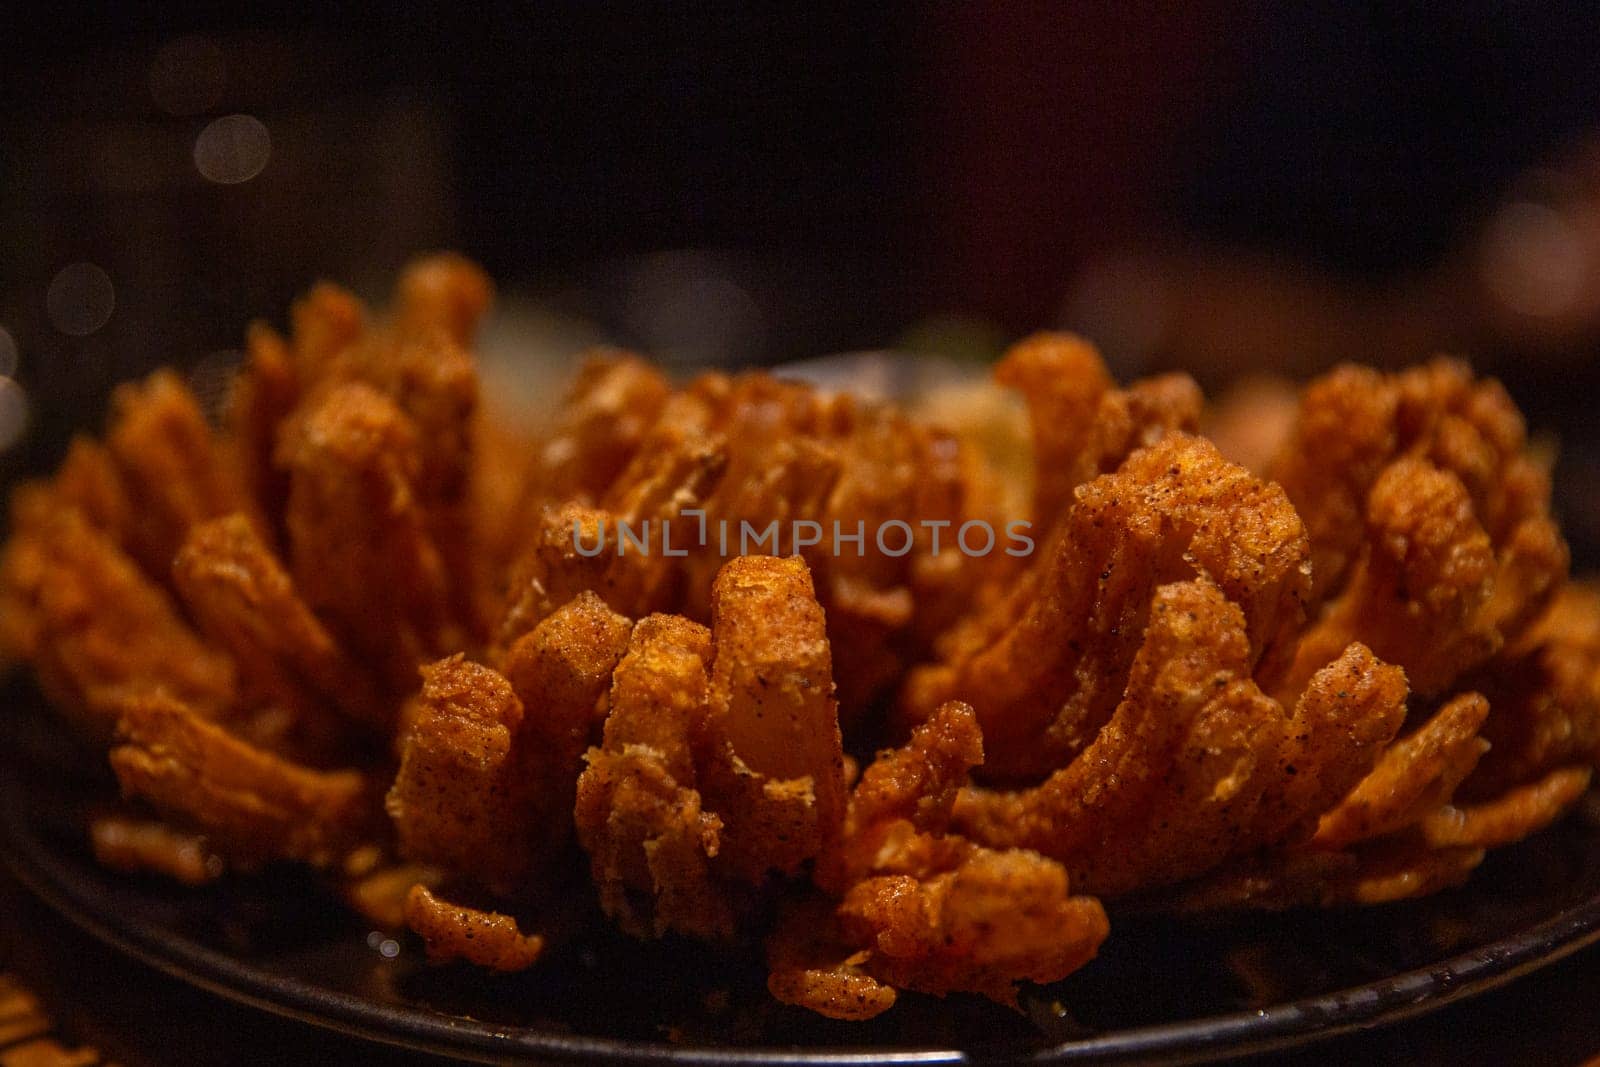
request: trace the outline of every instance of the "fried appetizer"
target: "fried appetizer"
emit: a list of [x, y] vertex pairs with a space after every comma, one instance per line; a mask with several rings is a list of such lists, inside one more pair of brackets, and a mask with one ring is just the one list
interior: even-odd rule
[[256, 527], [242, 513], [202, 522], [191, 529], [173, 563], [173, 578], [185, 606], [207, 636], [234, 658], [252, 700], [289, 709], [297, 721], [321, 724], [328, 744], [336, 727], [328, 721], [341, 718], [376, 729], [383, 728], [390, 713], [369, 677], [348, 657], [327, 628], [300, 597], [288, 573], [266, 545]]
[[1033, 441], [1035, 481], [1033, 500], [1034, 522], [1041, 530], [1049, 530], [1070, 507], [1076, 487], [1115, 469], [1131, 452], [1175, 431], [1193, 432], [1197, 427], [1203, 399], [1198, 386], [1186, 375], [1174, 374], [1138, 382], [1126, 390], [1117, 389], [1097, 351], [1088, 342], [1069, 334], [1040, 333], [1014, 345], [995, 369], [996, 382], [1020, 392], [1028, 405]]
[[239, 511], [254, 512], [254, 502], [247, 498], [237, 470], [213, 434], [193, 393], [174, 372], [162, 369], [141, 383], [125, 383], [114, 392], [107, 445], [130, 499], [139, 503], [128, 511], [123, 541], [156, 579], [167, 581], [172, 558], [195, 523]]
[[1250, 676], [1250, 646], [1243, 612], [1209, 577], [1157, 588], [1142, 641], [1117, 710], [1089, 747], [1036, 788], [1012, 792], [973, 789], [963, 794], [955, 815], [958, 829], [986, 845], [1033, 849], [1064, 862], [1074, 884], [1095, 895], [1114, 896], [1182, 881], [1212, 869], [1231, 856], [1273, 843], [1335, 802], [1360, 781], [1403, 720], [1406, 691], [1402, 673], [1378, 662], [1358, 644], [1318, 676], [1290, 714], [1259, 690]]
[[1175, 434], [1135, 454], [1117, 471], [1081, 486], [1041, 573], [1022, 575], [1015, 591], [991, 609], [964, 641], [952, 644], [942, 662], [914, 669], [908, 676], [901, 704], [909, 719], [919, 721], [948, 699], [965, 699], [976, 709], [989, 756], [983, 772], [996, 780], [1037, 778], [1066, 763], [1094, 740], [1121, 698], [1148, 619], [1156, 587], [1200, 573], [1210, 578], [1244, 614], [1245, 662], [1250, 669], [1298, 624], [1307, 583], [1305, 530], [1281, 490], [1224, 461], [1206, 440]]
[[607, 923], [638, 939], [681, 936], [764, 953], [773, 997], [837, 1019], [868, 1019], [908, 994], [975, 994], [1016, 1007], [1022, 983], [1058, 982], [1093, 958], [1109, 930], [1103, 901], [1177, 911], [1380, 904], [1455, 886], [1492, 850], [1538, 832], [1581, 801], [1600, 762], [1600, 591], [1567, 582], [1568, 551], [1550, 514], [1549, 464], [1502, 388], [1448, 359], [1392, 374], [1341, 366], [1300, 393], [1260, 385], [1206, 415], [1193, 380], [1172, 374], [1119, 387], [1091, 345], [1067, 334], [1036, 334], [1011, 348], [981, 398], [952, 387], [913, 411], [761, 373], [708, 373], [678, 384], [637, 355], [603, 350], [584, 362], [562, 404], [535, 428], [486, 423], [471, 346], [493, 288], [475, 265], [446, 254], [409, 265], [384, 310], [324, 282], [293, 305], [285, 333], [255, 323], [225, 406], [210, 412], [173, 370], [118, 388], [103, 439], [74, 438], [55, 476], [16, 488], [0, 564], [0, 659], [30, 663], [44, 693], [83, 737], [107, 749], [124, 801], [95, 811], [89, 837], [102, 864], [197, 885], [280, 861], [311, 866], [376, 927], [413, 933], [432, 961], [519, 972]]
[[768, 939], [769, 989], [776, 998], [840, 1019], [868, 1018], [892, 1007], [898, 988], [930, 993], [975, 992], [1014, 1007], [1018, 982], [1057, 982], [1093, 958], [1109, 927], [1098, 900], [1069, 894], [1069, 877], [1061, 865], [1027, 849], [991, 850], [947, 832], [958, 789], [970, 769], [983, 761], [982, 740], [971, 708], [951, 702], [916, 729], [905, 747], [882, 753], [852, 789], [843, 833], [818, 862], [814, 883], [827, 898], [811, 897], [788, 910]]
[[710, 630], [681, 617], [655, 616], [640, 621], [614, 677], [602, 746], [591, 751], [577, 791], [577, 827], [607, 914], [636, 936], [656, 936], [672, 930], [705, 938], [731, 935], [750, 892], [773, 875], [795, 875], [837, 835], [844, 815], [844, 767], [824, 622], [806, 566], [799, 558], [743, 557], [729, 561], [715, 579]]
[[252, 866], [273, 859], [289, 859], [329, 869], [374, 831], [375, 795], [367, 776], [355, 770], [312, 771], [249, 745], [169, 696], [158, 693], [124, 700], [110, 761], [125, 795], [143, 800], [173, 820], [204, 832], [212, 846], [237, 864]]
[[205, 716], [220, 716], [235, 702], [235, 668], [227, 656], [206, 645], [186, 622], [165, 590], [143, 572], [104, 531], [92, 525], [78, 509], [66, 506], [45, 490], [32, 505], [13, 506], [13, 532], [0, 559], [0, 581], [4, 586], [6, 629], [15, 655], [30, 660], [46, 696], [87, 736], [104, 742], [112, 735], [124, 696], [165, 691]]
[[[634, 617], [665, 610], [709, 621], [712, 579], [729, 557], [755, 551], [802, 555], [812, 570], [838, 664], [839, 701], [846, 724], [859, 721], [972, 595], [985, 567], [955, 548], [956, 533], [971, 515], [957, 440], [888, 409], [761, 374], [708, 374], [666, 398], [653, 422], [629, 449], [593, 446], [595, 455], [630, 452], [632, 459], [613, 472], [614, 462], [593, 463], [589, 487], [545, 508], [532, 524], [531, 545], [513, 569], [498, 639], [503, 645], [579, 589], [595, 589], [615, 610]], [[610, 360], [592, 363], [579, 374], [579, 388], [586, 397], [635, 381], [635, 364]], [[546, 448], [564, 456], [597, 433], [562, 421]], [[574, 418], [586, 402], [574, 401]]]
[[541, 859], [557, 852], [569, 833], [576, 781], [597, 710], [632, 626], [587, 592], [524, 636], [507, 655], [506, 676], [457, 654], [423, 668], [423, 689], [407, 711], [399, 743], [400, 764], [386, 801], [402, 857], [465, 877], [501, 896], [514, 896]]
[[513, 916], [450, 903], [437, 897], [424, 885], [418, 884], [411, 887], [405, 901], [405, 925], [424, 939], [428, 958], [434, 962], [460, 960], [495, 971], [510, 972], [525, 970], [536, 962], [544, 951], [545, 941], [541, 935], [523, 935]]
[[1491, 710], [1483, 733], [1491, 748], [1462, 786], [1464, 799], [1485, 800], [1508, 788], [1529, 784], [1564, 767], [1577, 768], [1600, 764], [1600, 587], [1590, 583], [1565, 586], [1547, 611], [1507, 651], [1464, 682], [1487, 695]]
[[626, 652], [614, 673], [602, 745], [589, 751], [576, 796], [575, 816], [578, 838], [586, 852], [602, 910], [625, 932], [644, 939], [674, 931], [706, 940], [727, 940], [734, 935], [740, 903], [713, 873], [712, 862], [720, 851], [723, 818], [704, 807], [697, 780], [695, 742], [709, 705], [708, 664], [713, 660], [710, 630], [681, 616], [651, 615], [636, 624]]
[[1305, 520], [1313, 551], [1312, 609], [1330, 604], [1317, 625], [1335, 632], [1320, 643], [1337, 643], [1339, 633], [1395, 623], [1372, 647], [1407, 669], [1415, 691], [1439, 695], [1453, 677], [1485, 661], [1537, 617], [1566, 578], [1567, 549], [1550, 515], [1548, 464], [1528, 450], [1522, 418], [1498, 382], [1476, 380], [1464, 364], [1442, 359], [1393, 376], [1347, 365], [1306, 388], [1292, 435], [1268, 470]]

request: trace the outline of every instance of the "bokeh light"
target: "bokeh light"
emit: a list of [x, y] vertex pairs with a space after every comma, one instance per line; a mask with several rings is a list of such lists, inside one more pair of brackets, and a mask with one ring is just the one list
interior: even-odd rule
[[1484, 243], [1480, 268], [1487, 288], [1513, 313], [1546, 319], [1569, 313], [1580, 300], [1592, 266], [1582, 236], [1569, 217], [1552, 206], [1530, 201], [1515, 201], [1501, 208], [1489, 224]]
[[93, 263], [79, 262], [65, 267], [51, 281], [46, 294], [46, 310], [51, 323], [62, 333], [74, 336], [88, 336], [104, 326], [115, 309], [115, 291], [111, 278], [103, 269]]
[[253, 179], [266, 167], [272, 151], [270, 134], [263, 122], [249, 115], [236, 114], [218, 118], [207, 125], [197, 137], [194, 148], [194, 159], [197, 169], [208, 180], [221, 184], [239, 184]]
[[29, 407], [26, 393], [19, 384], [9, 377], [0, 377], [0, 451], [7, 450], [19, 441], [26, 430], [29, 419]]

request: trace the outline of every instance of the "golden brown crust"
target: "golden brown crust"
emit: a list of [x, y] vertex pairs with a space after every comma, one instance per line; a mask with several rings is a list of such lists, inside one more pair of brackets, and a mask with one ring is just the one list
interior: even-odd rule
[[524, 777], [513, 748], [524, 717], [524, 706], [503, 676], [458, 654], [424, 667], [422, 690], [408, 710], [399, 744], [400, 764], [385, 804], [396, 831], [400, 854], [408, 860], [442, 866], [507, 892], [531, 867], [532, 836], [528, 820], [533, 784]]
[[[255, 325], [219, 433], [172, 371], [118, 390], [106, 443], [77, 438], [56, 475], [15, 489], [0, 570], [0, 656], [31, 661], [49, 697], [93, 739], [114, 736], [111, 763], [134, 804], [96, 822], [91, 839], [104, 863], [194, 882], [280, 860], [314, 865], [375, 926], [420, 932], [433, 959], [520, 970], [598, 910], [629, 935], [766, 943], [772, 994], [835, 1018], [869, 1018], [907, 991], [976, 993], [1014, 1005], [1019, 982], [1057, 982], [1092, 957], [1108, 928], [1096, 897], [1185, 909], [1373, 904], [1430, 893], [1463, 880], [1489, 850], [1541, 830], [1579, 802], [1600, 759], [1600, 592], [1566, 585], [1567, 549], [1550, 515], [1548, 466], [1503, 389], [1446, 359], [1396, 374], [1336, 369], [1246, 444], [1283, 438], [1261, 478], [1195, 435], [1201, 395], [1183, 374], [1117, 386], [1089, 344], [1043, 333], [1012, 348], [984, 397], [953, 387], [918, 413], [764, 374], [705, 374], [678, 389], [637, 356], [605, 352], [587, 364], [542, 436], [486, 418], [470, 346], [493, 293], [481, 270], [448, 254], [413, 262], [382, 310], [324, 283], [294, 306], [287, 338]], [[1032, 559], [1004, 555], [1011, 522], [1027, 514]], [[988, 521], [1000, 545], [970, 556], [968, 520]], [[842, 750], [889, 742], [864, 768]], [[921, 421], [937, 411], [955, 415], [952, 433]]]
[[636, 356], [622, 351], [601, 351], [590, 354], [580, 368], [562, 406], [558, 420], [546, 438], [536, 460], [522, 509], [532, 519], [547, 504], [571, 501], [592, 505], [599, 501], [635, 455], [671, 390], [662, 375]]
[[1422, 834], [1432, 848], [1492, 848], [1518, 841], [1546, 827], [1571, 808], [1587, 791], [1594, 772], [1591, 766], [1558, 769], [1529, 784], [1508, 790], [1494, 799], [1478, 804], [1442, 807], [1429, 813], [1421, 822]]
[[890, 1007], [897, 987], [941, 995], [956, 991], [974, 992], [1014, 1005], [1018, 981], [1056, 982], [1091, 959], [1108, 931], [1105, 914], [1097, 900], [1070, 894], [1065, 868], [1037, 853], [1019, 849], [991, 850], [944, 832], [957, 789], [969, 769], [982, 760], [981, 740], [971, 708], [952, 702], [919, 727], [904, 748], [883, 752], [852, 791], [844, 834], [817, 864], [816, 885], [833, 899], [811, 898], [786, 912], [768, 939], [769, 989], [777, 998], [838, 1018], [867, 1018]]
[[737, 905], [712, 875], [711, 862], [719, 851], [722, 818], [704, 809], [697, 786], [693, 740], [704, 724], [708, 697], [707, 665], [711, 657], [710, 631], [679, 616], [653, 615], [638, 622], [614, 674], [602, 747], [591, 749], [578, 785], [575, 820], [603, 909], [625, 932], [642, 937], [659, 936], [671, 930], [705, 938], [726, 939], [734, 933]]
[[469, 907], [440, 899], [425, 886], [418, 884], [410, 889], [405, 902], [405, 922], [409, 928], [423, 938], [430, 962], [458, 960], [499, 972], [522, 971], [534, 965], [544, 951], [545, 940], [542, 936], [522, 934], [513, 916]]
[[8, 640], [32, 661], [45, 694], [89, 736], [103, 741], [111, 735], [123, 695], [161, 690], [170, 693], [206, 715], [221, 715], [235, 700], [234, 668], [227, 657], [206, 646], [183, 621], [165, 591], [144, 574], [105, 533], [91, 526], [78, 511], [51, 504], [34, 520], [16, 530], [0, 558], [0, 584], [5, 588]]
[[553, 853], [570, 838], [576, 784], [583, 767], [583, 754], [605, 712], [603, 703], [613, 684], [613, 673], [629, 644], [632, 622], [610, 609], [595, 594], [585, 591], [516, 642], [506, 655], [505, 674], [526, 711], [515, 737], [516, 774], [529, 791], [529, 810], [522, 816], [539, 852]]
[[1463, 799], [1484, 800], [1567, 764], [1600, 764], [1600, 590], [1591, 584], [1565, 587], [1546, 614], [1525, 633], [1518, 645], [1467, 680], [1488, 696], [1491, 710], [1483, 732], [1492, 747], [1462, 787]]
[[208, 637], [229, 651], [258, 700], [280, 703], [329, 739], [328, 710], [335, 709], [352, 720], [376, 728], [387, 728], [394, 719], [395, 709], [383, 701], [369, 676], [349, 660], [328, 630], [300, 598], [288, 574], [261, 539], [258, 529], [244, 515], [234, 514], [193, 526], [174, 563], [174, 581], [186, 607]]
[[310, 607], [332, 622], [340, 637], [351, 642], [361, 655], [376, 662], [387, 685], [402, 694], [412, 688], [415, 668], [449, 643], [450, 582], [417, 492], [422, 460], [416, 428], [387, 397], [365, 385], [351, 384], [332, 388], [280, 444], [279, 460], [290, 470], [291, 486], [286, 515], [291, 566], [295, 584]]
[[[1010, 793], [971, 790], [957, 803], [957, 827], [990, 847], [1027, 847], [1063, 861], [1076, 884], [1098, 895], [1115, 896], [1193, 877], [1240, 853], [1274, 843], [1302, 819], [1314, 818], [1327, 791], [1348, 788], [1353, 739], [1366, 731], [1375, 734], [1364, 747], [1369, 762], [1399, 723], [1406, 691], [1397, 671], [1354, 671], [1339, 694], [1336, 716], [1320, 714], [1317, 695], [1328, 691], [1325, 679], [1290, 717], [1251, 681], [1243, 614], [1212, 582], [1200, 580], [1157, 589], [1144, 639], [1117, 711], [1089, 748], [1035, 789]], [[1337, 721], [1340, 744], [1326, 745], [1329, 721]]]
[[190, 528], [201, 521], [237, 511], [253, 512], [253, 506], [238, 478], [238, 470], [227, 461], [192, 392], [175, 373], [163, 369], [140, 383], [120, 385], [112, 397], [112, 416], [105, 440], [130, 497], [140, 503], [129, 515], [128, 547], [155, 579], [165, 582], [169, 574], [172, 559]]
[[[265, 323], [252, 323], [246, 333], [246, 361], [231, 385], [225, 416], [231, 444], [243, 486], [256, 508], [274, 524], [281, 520], [288, 495], [288, 477], [274, 462], [280, 426], [289, 418], [300, 398], [300, 387], [288, 342]], [[283, 532], [275, 526], [271, 531], [275, 539]]]
[[1449, 702], [1417, 730], [1388, 747], [1374, 768], [1340, 803], [1323, 814], [1311, 842], [1313, 847], [1335, 849], [1396, 832], [1417, 822], [1452, 797], [1458, 784], [1471, 772], [1488, 745], [1478, 734], [1488, 712], [1488, 703], [1480, 694], [1466, 693]]
[[603, 747], [591, 750], [578, 790], [576, 822], [604, 908], [623, 928], [640, 936], [656, 936], [670, 929], [719, 939], [732, 933], [752, 887], [763, 885], [771, 873], [794, 874], [836, 837], [843, 819], [844, 770], [822, 618], [805, 564], [799, 558], [745, 557], [730, 561], [716, 580], [711, 631], [680, 617], [653, 616], [640, 623], [614, 676]]
[[1251, 664], [1298, 623], [1305, 584], [1305, 534], [1282, 492], [1226, 462], [1202, 439], [1175, 434], [1131, 457], [1121, 470], [1080, 487], [1046, 570], [1018, 579], [1018, 593], [998, 610], [1013, 616], [1007, 625], [986, 626], [988, 639], [948, 650], [943, 662], [910, 673], [902, 705], [914, 721], [949, 698], [972, 702], [984, 728], [989, 761], [984, 774], [997, 779], [1036, 779], [1061, 766], [1091, 742], [1120, 699], [1156, 586], [1201, 571], [1244, 610]]
[[117, 725], [118, 742], [109, 757], [125, 795], [143, 799], [165, 815], [203, 831], [216, 850], [243, 863], [257, 863], [276, 857], [330, 868], [373, 829], [376, 799], [368, 777], [354, 770], [323, 772], [306, 769], [241, 741], [164, 693], [126, 698]]
[[1038, 333], [1014, 345], [995, 369], [995, 381], [1022, 393], [1029, 406], [1035, 467], [1034, 522], [1042, 533], [1053, 526], [1072, 504], [1076, 487], [1116, 468], [1129, 453], [1175, 431], [1193, 432], [1197, 427], [1202, 401], [1198, 387], [1185, 375], [1173, 375], [1136, 385], [1126, 392], [1117, 389], [1097, 351], [1085, 340], [1069, 334]]
[[756, 882], [770, 869], [792, 875], [836, 833], [844, 815], [843, 758], [823, 612], [815, 597], [809, 570], [799, 558], [749, 557], [731, 559], [718, 574], [712, 592], [713, 659], [709, 681], [707, 717], [701, 731], [701, 789], [710, 807], [723, 814], [724, 828], [718, 866], [740, 878]]
[[1568, 553], [1549, 516], [1549, 478], [1545, 463], [1527, 448], [1523, 419], [1497, 381], [1475, 378], [1463, 362], [1440, 359], [1388, 376], [1362, 367], [1344, 366], [1306, 387], [1294, 431], [1269, 469], [1305, 519], [1311, 537], [1314, 580], [1312, 607], [1339, 593], [1372, 540], [1368, 525], [1374, 507], [1368, 496], [1397, 462], [1450, 475], [1471, 503], [1457, 524], [1476, 522], [1493, 549], [1499, 587], [1490, 620], [1501, 639], [1512, 639], [1544, 606], [1565, 577]]

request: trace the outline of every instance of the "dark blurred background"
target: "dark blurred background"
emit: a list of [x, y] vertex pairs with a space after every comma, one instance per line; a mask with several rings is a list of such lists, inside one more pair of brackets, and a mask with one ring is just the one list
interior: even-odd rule
[[[1344, 357], [1393, 365], [1451, 349], [1506, 379], [1538, 430], [1561, 434], [1560, 506], [1581, 561], [1600, 563], [1600, 435], [1594, 415], [1600, 360], [1600, 10], [1529, 4], [872, 4], [839, 11], [727, 4], [489, 6], [340, 4], [248, 17], [193, 3], [86, 13], [64, 5], [12, 9], [0, 73], [0, 473], [9, 478], [55, 460], [72, 428], [97, 423], [111, 384], [172, 360], [219, 381], [253, 316], [281, 321], [290, 299], [321, 276], [379, 298], [402, 261], [421, 250], [458, 247], [492, 270], [504, 298], [486, 343], [497, 366], [561, 369], [581, 345], [602, 338], [640, 346], [675, 364], [769, 363], [844, 350], [895, 346], [981, 359], [1028, 330], [1066, 325], [1092, 337], [1123, 376], [1181, 364], [1213, 389], [1250, 372], [1303, 376]], [[540, 376], [492, 378], [506, 396]]]

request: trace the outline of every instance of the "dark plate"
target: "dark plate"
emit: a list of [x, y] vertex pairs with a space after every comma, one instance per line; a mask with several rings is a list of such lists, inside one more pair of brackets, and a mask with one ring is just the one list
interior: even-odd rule
[[643, 945], [603, 934], [525, 974], [495, 978], [464, 968], [429, 969], [412, 939], [372, 933], [313, 878], [286, 868], [196, 891], [101, 871], [86, 852], [81, 828], [85, 807], [111, 790], [106, 774], [73, 744], [31, 692], [12, 687], [0, 716], [0, 831], [8, 865], [31, 890], [89, 933], [178, 978], [257, 1008], [379, 1041], [476, 1060], [771, 1063], [942, 1063], [1001, 1057], [1060, 1064], [1093, 1061], [1196, 1061], [1301, 1044], [1414, 1016], [1506, 982], [1600, 939], [1600, 827], [1592, 817], [1577, 816], [1532, 840], [1494, 855], [1466, 887], [1425, 901], [1383, 908], [1181, 922], [1112, 914], [1113, 933], [1095, 962], [1056, 987], [1028, 990], [1021, 1015], [976, 998], [904, 996], [893, 1012], [865, 1024], [840, 1024], [770, 1002], [754, 955], [725, 955], [682, 942]]

